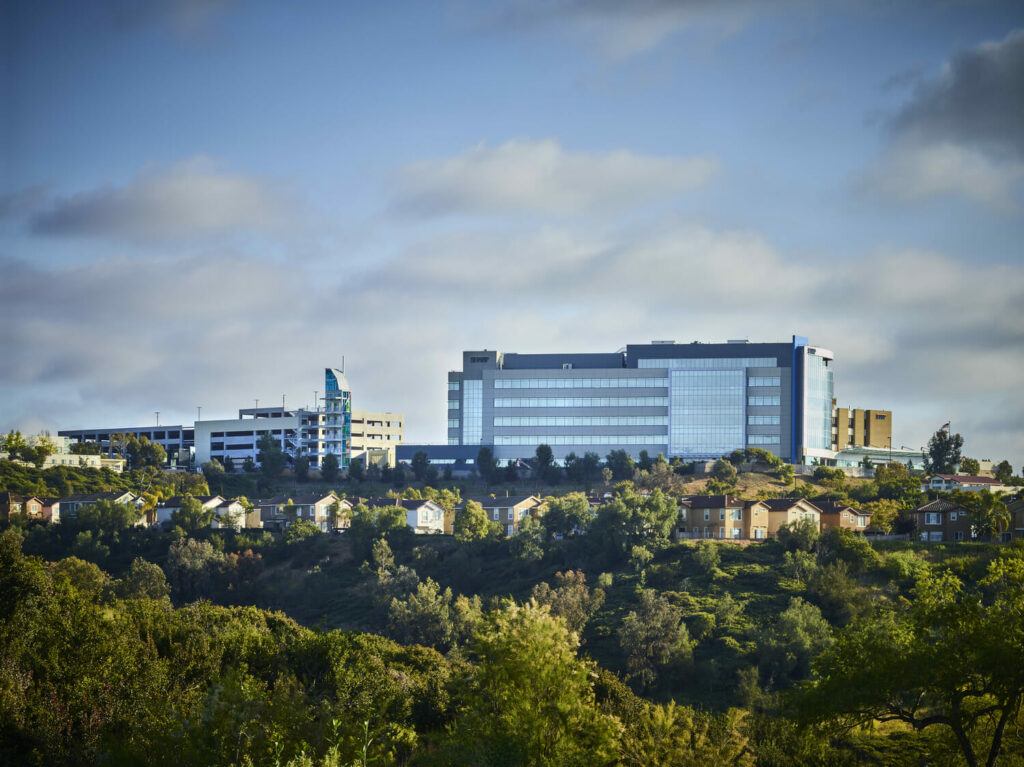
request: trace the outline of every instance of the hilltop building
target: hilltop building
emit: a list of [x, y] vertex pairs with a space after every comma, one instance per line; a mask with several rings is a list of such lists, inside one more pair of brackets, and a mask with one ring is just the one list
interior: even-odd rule
[[832, 435], [833, 353], [795, 335], [789, 343], [754, 343], [742, 340], [711, 344], [662, 341], [630, 346], [613, 353], [521, 354], [487, 350], [463, 352], [462, 369], [448, 373], [448, 443], [452, 446], [491, 446], [498, 460], [532, 457], [538, 443], [550, 444], [556, 459], [563, 460], [568, 453], [597, 452], [602, 455], [621, 448], [636, 457], [642, 451], [690, 460], [715, 458], [746, 446], [758, 446], [792, 463], [834, 459]]

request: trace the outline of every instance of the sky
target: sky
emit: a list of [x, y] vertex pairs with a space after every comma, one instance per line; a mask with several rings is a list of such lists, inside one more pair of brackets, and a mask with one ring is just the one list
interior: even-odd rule
[[0, 12], [0, 428], [28, 431], [150, 425], [190, 423], [196, 418], [226, 418], [255, 403], [311, 406], [326, 367], [344, 364], [356, 408], [405, 413], [407, 442], [446, 441], [446, 371], [460, 368], [463, 349], [521, 352], [606, 352], [655, 339], [785, 341], [798, 334], [835, 353], [835, 390], [839, 406], [893, 410], [894, 446], [920, 447], [945, 422], [964, 436], [966, 456], [1024, 462], [1024, 3], [778, 0], [464, 0], [372, 3], [203, 0], [10, 0]]

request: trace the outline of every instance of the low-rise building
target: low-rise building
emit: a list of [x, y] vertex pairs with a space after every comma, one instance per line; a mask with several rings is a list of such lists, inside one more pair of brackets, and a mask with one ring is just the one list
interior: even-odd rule
[[1024, 494], [1006, 504], [1011, 516], [1011, 526], [1010, 531], [1014, 539], [1024, 539]]
[[812, 503], [820, 509], [821, 514], [820, 518], [822, 531], [831, 528], [849, 529], [855, 532], [865, 532], [870, 525], [871, 517], [870, 513], [845, 503], [833, 500], [815, 498]]
[[[155, 515], [154, 524], [169, 525], [173, 514], [182, 508], [184, 501], [187, 496], [174, 496], [158, 504], [155, 510]], [[192, 496], [195, 500], [199, 502], [203, 510], [216, 510], [226, 499], [219, 495], [214, 495], [210, 496]]]
[[405, 512], [407, 525], [416, 534], [443, 534], [445, 530], [445, 516], [444, 509], [435, 502], [428, 500], [392, 498], [370, 498], [360, 502], [370, 508], [377, 508], [394, 506], [402, 508]]
[[768, 523], [768, 507], [762, 501], [747, 501], [727, 495], [712, 495], [687, 497], [680, 502], [679, 524], [677, 528], [677, 538], [707, 538], [757, 540], [762, 540], [767, 537]]
[[383, 463], [391, 467], [396, 466], [396, 448], [404, 442], [404, 418], [402, 414], [387, 412], [375, 412], [352, 409], [351, 440], [352, 459], [362, 460], [367, 466]]
[[801, 498], [787, 498], [783, 499], [769, 499], [762, 502], [768, 510], [768, 536], [776, 537], [780, 527], [784, 524], [791, 524], [803, 519], [811, 519], [820, 530], [821, 523], [821, 511], [813, 502]]
[[920, 541], [929, 542], [970, 541], [972, 537], [970, 515], [967, 509], [954, 502], [943, 499], [939, 499], [918, 507], [908, 513], [908, 517], [913, 521]]
[[8, 492], [0, 493], [0, 515], [9, 520], [13, 517], [23, 515], [30, 519], [44, 520], [44, 500], [34, 496], [24, 496]]
[[[94, 505], [99, 501], [107, 501], [122, 504], [130, 504], [140, 509], [146, 501], [130, 492], [124, 491], [112, 491], [108, 492], [73, 494], [58, 499], [61, 518], [76, 518], [80, 509]], [[144, 525], [146, 520], [142, 517], [138, 524]]]
[[992, 477], [952, 474], [936, 474], [929, 479], [926, 485], [922, 487], [922, 491], [928, 490], [948, 492], [955, 490], [971, 492], [978, 492], [985, 490], [998, 494], [1014, 492], [1017, 488], [1005, 485]]
[[474, 498], [473, 500], [480, 504], [491, 521], [498, 522], [502, 527], [504, 534], [509, 537], [517, 535], [521, 521], [524, 517], [533, 512], [541, 513], [543, 502], [539, 497], [532, 495], [524, 495], [522, 496]]
[[[254, 505], [259, 509], [262, 526], [269, 529], [283, 530], [293, 521], [304, 520], [316, 525], [322, 532], [328, 532], [334, 527], [346, 527], [348, 523], [348, 513], [351, 509], [351, 503], [330, 492], [322, 493], [297, 495], [289, 497], [281, 496], [258, 500]], [[336, 510], [331, 509], [337, 504]]]

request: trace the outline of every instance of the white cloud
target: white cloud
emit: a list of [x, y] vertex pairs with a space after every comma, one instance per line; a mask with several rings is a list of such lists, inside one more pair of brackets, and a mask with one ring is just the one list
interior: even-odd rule
[[918, 202], [940, 196], [954, 195], [961, 196], [1004, 213], [1013, 213], [1019, 210], [1019, 190], [1024, 177], [1024, 163], [1013, 159], [1000, 161], [977, 150], [948, 142], [920, 145], [908, 142], [902, 142], [890, 148], [868, 175], [866, 179], [868, 189], [903, 202]]
[[707, 184], [717, 170], [717, 163], [710, 157], [659, 157], [637, 154], [626, 150], [598, 153], [565, 150], [556, 140], [511, 141], [494, 148], [481, 144], [455, 157], [415, 163], [403, 169], [396, 193], [396, 205], [401, 209], [427, 214], [444, 213], [494, 213], [521, 212], [542, 214], [571, 215], [606, 208], [624, 208], [694, 190]]
[[289, 207], [286, 196], [260, 179], [219, 170], [209, 158], [197, 157], [165, 167], [146, 169], [124, 186], [109, 186], [54, 200], [48, 208], [33, 216], [32, 228], [35, 233], [56, 236], [89, 236], [149, 241], [177, 239], [224, 234], [244, 230], [268, 230], [284, 225]]

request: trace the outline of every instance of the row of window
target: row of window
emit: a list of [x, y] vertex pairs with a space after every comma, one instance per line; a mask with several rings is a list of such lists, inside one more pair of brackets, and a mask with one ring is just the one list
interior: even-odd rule
[[460, 381], [448, 381], [448, 391], [459, 391], [460, 387]]
[[461, 422], [457, 419], [448, 419], [448, 428], [459, 428]]
[[460, 408], [460, 400], [448, 400], [448, 410], [456, 410]]
[[622, 378], [523, 378], [495, 379], [494, 384], [494, 389], [567, 388], [664, 388], [668, 386], [668, 380], [664, 378]]
[[537, 407], [668, 407], [668, 397], [603, 397], [595, 398], [580, 397], [576, 398], [494, 398], [494, 408]]
[[753, 387], [777, 387], [781, 386], [781, 379], [779, 376], [769, 377], [753, 376], [748, 379], [748, 386]]
[[748, 396], [748, 406], [780, 406], [780, 396], [776, 395], [774, 396]]
[[748, 435], [747, 444], [752, 446], [759, 445], [774, 445], [776, 446], [780, 444], [780, 439], [779, 435]]
[[748, 418], [748, 425], [758, 426], [773, 425], [780, 425], [780, 416], [776, 415], [750, 415]]
[[[703, 538], [714, 538], [714, 528], [705, 526], [703, 529]], [[754, 528], [754, 538], [760, 540], [765, 538], [765, 530], [762, 528]], [[731, 527], [730, 532], [731, 538], [736, 539], [741, 538], [741, 529], [737, 527]], [[693, 537], [697, 538], [701, 537], [701, 528], [695, 525], [692, 530]], [[718, 538], [726, 538], [726, 527], [719, 527]], [[681, 526], [680, 532], [687, 533], [687, 527]]]
[[663, 368], [677, 370], [726, 369], [736, 369], [752, 367], [763, 368], [772, 368], [777, 367], [777, 358], [705, 358], [683, 359], [639, 359], [638, 368]]
[[668, 416], [538, 416], [534, 417], [520, 416], [511, 417], [495, 417], [492, 424], [496, 427], [546, 426], [562, 426], [566, 427], [579, 426], [668, 426]]
[[494, 437], [494, 445], [499, 446], [533, 446], [544, 444], [551, 446], [560, 445], [666, 445], [667, 439], [666, 435], [499, 435]]

